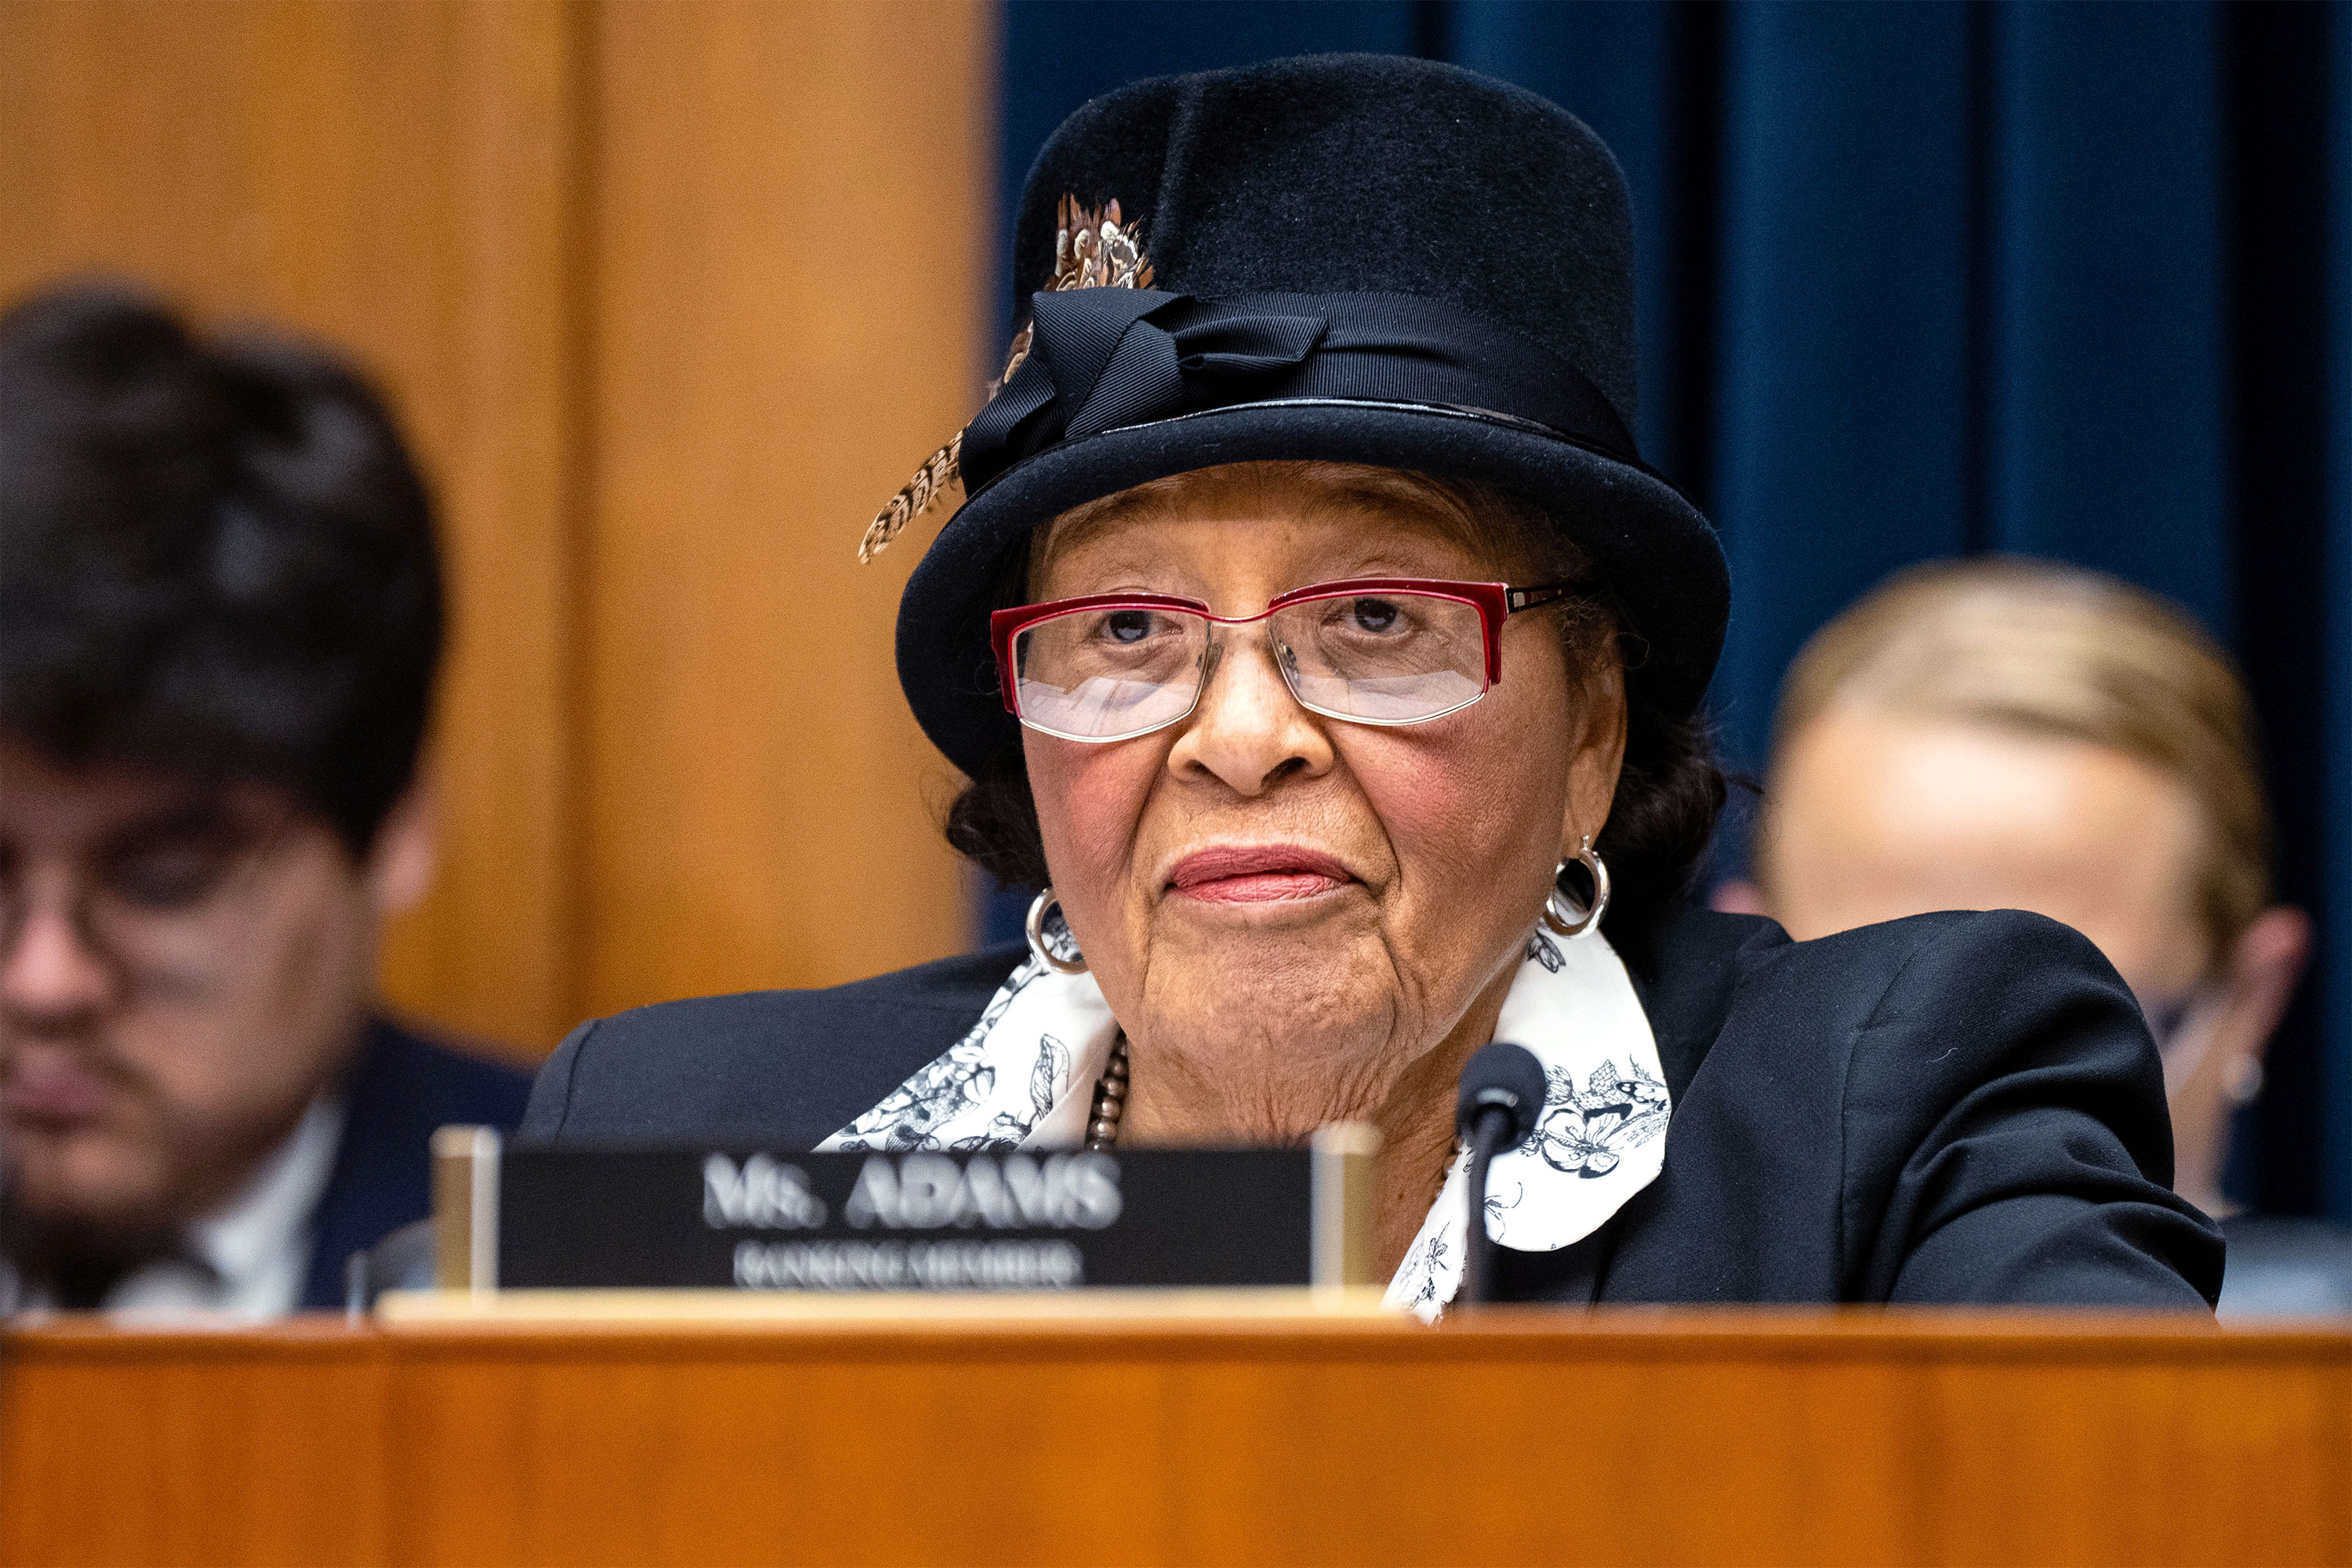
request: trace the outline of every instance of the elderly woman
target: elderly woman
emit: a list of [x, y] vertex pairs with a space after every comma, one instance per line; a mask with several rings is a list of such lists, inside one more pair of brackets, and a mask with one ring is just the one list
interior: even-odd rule
[[865, 549], [883, 546], [953, 480], [969, 495], [909, 580], [898, 622], [901, 682], [926, 731], [972, 780], [948, 823], [953, 844], [1004, 880], [1040, 887], [1026, 951], [991, 952], [838, 988], [674, 1003], [583, 1026], [544, 1069], [524, 1133], [558, 1142], [698, 1138], [817, 1148], [1295, 1143], [1331, 1121], [1370, 1121], [1384, 1135], [1377, 1239], [1394, 1302], [1433, 1312], [1459, 1288], [1465, 1178], [1453, 1108], [1462, 1064], [1495, 1038], [1528, 1047], [1549, 1080], [1536, 1133], [1493, 1163], [1486, 1214], [1501, 1296], [1566, 1300], [1959, 1300], [2202, 1307], [2218, 1289], [2221, 1248], [2210, 1223], [2166, 1190], [2171, 1159], [2158, 1062], [2128, 992], [2087, 942], [2052, 921], [2016, 913], [1922, 917], [1795, 945], [1773, 924], [1677, 903], [1724, 795], [1697, 711], [1727, 616], [1723, 559], [1705, 520], [1634, 452], [1630, 213], [1614, 160], [1585, 126], [1539, 98], [1449, 67], [1391, 58], [1318, 58], [1133, 85], [1081, 109], [1040, 154], [1015, 232], [1030, 311], [988, 405], [877, 520]]

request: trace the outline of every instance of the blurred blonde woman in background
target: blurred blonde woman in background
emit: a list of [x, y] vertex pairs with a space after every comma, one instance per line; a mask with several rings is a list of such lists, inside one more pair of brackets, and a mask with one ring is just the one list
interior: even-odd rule
[[[2306, 914], [2272, 902], [2272, 837], [2248, 698], [2227, 657], [2178, 608], [2102, 574], [2050, 563], [1999, 558], [1926, 565], [1900, 574], [1815, 635], [1790, 670], [1781, 697], [1753, 882], [1726, 885], [1717, 907], [1773, 915], [1800, 941], [1930, 910], [2019, 908], [2051, 916], [2090, 936], [2136, 994], [2159, 1045], [2176, 1138], [2176, 1190], [2218, 1218], [2236, 1214], [2221, 1185], [2233, 1113], [2261, 1093], [2265, 1047], [2305, 969], [2313, 939]], [[2352, 1244], [2331, 1227], [2239, 1218], [2233, 1218], [2223, 1310], [2352, 1310]]]

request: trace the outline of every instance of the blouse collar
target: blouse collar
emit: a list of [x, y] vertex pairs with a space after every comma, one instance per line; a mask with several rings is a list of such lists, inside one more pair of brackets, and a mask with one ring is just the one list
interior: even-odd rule
[[[1555, 1251], [1592, 1234], [1662, 1170], [1671, 1101], [1648, 1020], [1620, 957], [1599, 932], [1563, 941], [1536, 930], [1498, 1016], [1495, 1037], [1525, 1046], [1545, 1068], [1549, 1094], [1535, 1134], [1491, 1163], [1486, 1216], [1488, 1234], [1496, 1243], [1525, 1251]], [[1060, 974], [1032, 955], [1013, 971], [964, 1037], [817, 1147], [822, 1151], [1076, 1147], [1082, 1141], [1094, 1089], [1119, 1028], [1091, 974]], [[1389, 1288], [1387, 1304], [1433, 1319], [1459, 1289], [1466, 1205], [1466, 1152], [1457, 1152], [1436, 1200]]]

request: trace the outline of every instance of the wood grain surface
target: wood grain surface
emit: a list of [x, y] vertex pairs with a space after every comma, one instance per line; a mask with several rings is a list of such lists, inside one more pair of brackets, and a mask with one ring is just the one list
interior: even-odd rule
[[2352, 1558], [2352, 1331], [2232, 1331], [2141, 1318], [1878, 1312], [1554, 1311], [1507, 1309], [1432, 1332], [1396, 1320], [824, 1324], [354, 1329], [310, 1324], [242, 1333], [158, 1334], [69, 1322], [0, 1334], [0, 1562], [430, 1563], [2330, 1563]]
[[965, 900], [934, 820], [951, 777], [907, 718], [889, 665], [891, 606], [929, 529], [862, 574], [851, 557], [863, 521], [977, 400], [992, 181], [993, 9], [977, 0], [0, 0], [0, 304], [56, 280], [99, 272], [146, 283], [210, 323], [258, 320], [325, 339], [352, 355], [390, 392], [442, 502], [455, 620], [430, 764], [443, 806], [444, 856], [431, 901], [389, 933], [383, 981], [400, 1008], [535, 1058], [589, 1012], [712, 990], [840, 982], [947, 953], [965, 941]]
[[977, 5], [719, 2], [689, 5], [612, 4], [599, 13], [596, 351], [587, 617], [584, 1011], [596, 1015], [677, 994], [842, 982], [953, 952], [965, 943], [969, 921], [955, 863], [935, 827], [953, 778], [907, 712], [892, 656], [897, 594], [939, 521], [932, 518], [870, 568], [856, 564], [856, 542], [869, 519], [929, 452], [971, 416], [983, 379], [977, 324], [992, 253], [991, 11]]

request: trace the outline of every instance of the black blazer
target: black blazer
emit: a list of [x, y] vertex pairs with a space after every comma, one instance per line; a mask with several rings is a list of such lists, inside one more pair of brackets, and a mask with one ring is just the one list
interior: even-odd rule
[[[1956, 1302], [2208, 1309], [2221, 1288], [2223, 1244], [2213, 1223], [2168, 1191], [2172, 1154], [2159, 1061], [2130, 994], [2095, 948], [2068, 927], [2021, 911], [1927, 915], [1795, 944], [1772, 921], [1692, 910], [1673, 914], [1629, 960], [1675, 1100], [1663, 1173], [1590, 1239], [1556, 1253], [1507, 1253], [1497, 1277], [1510, 1299], [1662, 1302]], [[845, 1125], [965, 1035], [1024, 951], [1008, 947], [823, 991], [762, 993], [664, 1004], [584, 1025], [564, 1041], [539, 1076], [520, 1136], [551, 1142], [722, 1142], [806, 1149]]]
[[371, 1022], [345, 1089], [345, 1122], [331, 1175], [313, 1215], [311, 1249], [303, 1292], [303, 1307], [341, 1309], [345, 1303], [345, 1265], [350, 1256], [431, 1212], [429, 1139], [436, 1128], [451, 1123], [512, 1127], [520, 1119], [532, 1080], [524, 1069], [446, 1047], [380, 1018]]

